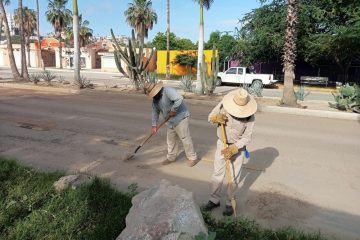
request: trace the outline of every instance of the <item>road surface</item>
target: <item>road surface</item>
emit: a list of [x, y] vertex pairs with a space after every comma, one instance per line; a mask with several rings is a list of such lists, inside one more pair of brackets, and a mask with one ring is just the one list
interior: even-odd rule
[[[196, 149], [202, 161], [192, 169], [186, 166], [184, 153], [180, 154], [177, 163], [166, 166], [160, 164], [166, 157], [165, 129], [160, 129], [159, 133], [146, 145], [141, 149], [131, 162], [123, 162], [125, 155], [132, 152], [150, 130], [151, 103], [143, 95], [127, 95], [89, 90], [76, 95], [52, 94], [21, 90], [0, 89], [0, 155], [15, 158], [27, 164], [41, 169], [62, 170], [69, 172], [85, 171], [109, 178], [119, 189], [124, 190], [130, 183], [137, 182], [141, 190], [150, 186], [165, 178], [193, 192], [196, 201], [200, 204], [206, 203], [211, 186], [212, 159], [215, 149], [215, 127], [205, 121], [211, 108], [207, 106], [189, 104], [191, 115], [191, 132]], [[258, 113], [252, 143], [247, 147], [251, 152], [251, 159], [247, 166], [265, 169], [264, 173], [243, 169], [242, 180], [238, 196], [238, 211], [245, 216], [256, 219], [265, 226], [278, 227], [291, 225], [300, 229], [314, 231], [320, 230], [331, 235], [335, 234], [339, 239], [357, 239], [360, 234], [360, 160], [360, 122], [270, 113]], [[214, 213], [219, 214], [222, 208]]]

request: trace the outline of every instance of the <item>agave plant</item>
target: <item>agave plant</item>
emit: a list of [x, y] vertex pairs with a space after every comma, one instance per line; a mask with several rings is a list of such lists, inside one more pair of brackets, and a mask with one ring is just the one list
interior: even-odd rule
[[191, 75], [184, 75], [186, 76], [182, 76], [180, 87], [186, 92], [193, 92], [193, 83]]

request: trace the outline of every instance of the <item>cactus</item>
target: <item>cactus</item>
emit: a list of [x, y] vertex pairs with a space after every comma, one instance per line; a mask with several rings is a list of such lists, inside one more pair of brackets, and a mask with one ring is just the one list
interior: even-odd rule
[[341, 86], [337, 94], [332, 93], [333, 97], [334, 95], [335, 104], [331, 103], [329, 103], [330, 107], [336, 108], [340, 110], [347, 110], [345, 111], [360, 113], [360, 101], [359, 103], [360, 90], [359, 86], [355, 85], [352, 85], [346, 84], [342, 86]]
[[[143, 44], [135, 38], [134, 30], [132, 30], [132, 37], [128, 39], [128, 44], [123, 51], [120, 45], [116, 39], [112, 29], [111, 28], [111, 33], [113, 41], [113, 45], [115, 50], [114, 55], [116, 65], [120, 73], [127, 77], [131, 79], [134, 85], [137, 90], [144, 87], [146, 80], [144, 77], [144, 72], [153, 56], [154, 52], [154, 48], [151, 51], [150, 57], [144, 62], [144, 53]], [[121, 59], [125, 64], [127, 66], [122, 66]]]
[[208, 75], [208, 70], [207, 65], [203, 59], [203, 63], [199, 65], [200, 69], [200, 74], [202, 86], [204, 90], [204, 93], [208, 95], [212, 95], [216, 87], [217, 75], [218, 75], [219, 67], [219, 59], [217, 55], [216, 57], [216, 49], [214, 44], [212, 51], [212, 57], [211, 61], [212, 65], [210, 75]]

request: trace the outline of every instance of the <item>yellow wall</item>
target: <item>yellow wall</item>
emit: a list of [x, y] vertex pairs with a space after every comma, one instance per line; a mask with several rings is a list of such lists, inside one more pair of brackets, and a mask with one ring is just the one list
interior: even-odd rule
[[[178, 54], [190, 53], [196, 55], [197, 55], [197, 51], [195, 50], [189, 50], [183, 51], [177, 50], [174, 50], [170, 51], [170, 74], [177, 75], [186, 75], [187, 73], [186, 67], [172, 63], [175, 59]], [[157, 73], [160, 74], [166, 74], [166, 50], [161, 50], [157, 51]], [[205, 62], [207, 63], [208, 67], [208, 73], [210, 73], [211, 69], [212, 50], [204, 50]], [[192, 70], [192, 74], [196, 74], [196, 70], [194, 67]], [[216, 56], [218, 53], [218, 51], [216, 51]]]

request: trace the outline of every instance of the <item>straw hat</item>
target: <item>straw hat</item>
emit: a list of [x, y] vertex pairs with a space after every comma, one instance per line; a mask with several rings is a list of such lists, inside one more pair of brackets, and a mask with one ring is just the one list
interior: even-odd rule
[[231, 115], [238, 118], [245, 118], [250, 116], [254, 114], [257, 110], [257, 104], [255, 100], [245, 89], [241, 88], [239, 89], [231, 92], [224, 96], [223, 101], [223, 106], [226, 111]]
[[163, 87], [163, 83], [161, 82], [156, 83], [158, 84], [152, 83], [148, 83], [146, 87], [145, 86], [146, 91], [146, 95], [150, 98], [152, 98], [158, 94]]

